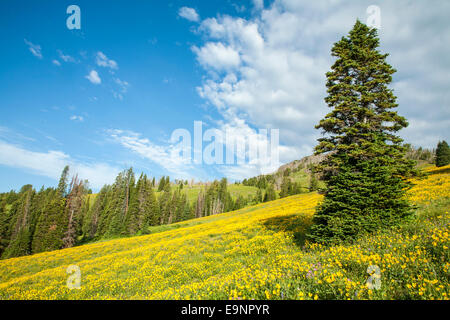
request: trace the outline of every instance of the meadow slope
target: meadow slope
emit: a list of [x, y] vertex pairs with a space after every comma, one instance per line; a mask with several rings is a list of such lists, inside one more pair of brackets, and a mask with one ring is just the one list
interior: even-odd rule
[[[315, 208], [322, 196], [315, 193], [301, 194], [222, 214], [182, 222], [154, 229], [150, 235], [99, 242], [72, 248], [0, 261], [0, 299], [266, 299], [447, 299], [449, 294], [449, 240], [450, 166], [442, 168], [428, 168], [428, 179], [416, 179], [414, 188], [409, 192], [410, 199], [418, 205], [412, 220], [398, 228], [364, 236], [355, 243], [327, 248], [304, 242], [304, 233], [310, 225]], [[369, 275], [366, 268], [371, 265], [379, 266], [381, 273], [381, 290], [370, 290], [366, 284]], [[70, 265], [77, 265], [81, 271], [81, 288], [70, 290], [65, 283], [70, 275], [65, 272]]]

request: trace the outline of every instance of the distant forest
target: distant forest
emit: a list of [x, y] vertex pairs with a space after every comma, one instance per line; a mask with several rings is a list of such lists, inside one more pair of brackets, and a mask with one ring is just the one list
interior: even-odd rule
[[[142, 173], [137, 180], [133, 169], [125, 170], [118, 175], [113, 184], [104, 186], [97, 194], [92, 194], [87, 180], [81, 180], [76, 176], [69, 179], [69, 167], [64, 168], [58, 186], [35, 190], [32, 185], [25, 185], [17, 192], [13, 190], [6, 193], [0, 193], [0, 255], [2, 259], [71, 247], [96, 240], [145, 234], [150, 233], [152, 227], [235, 210], [251, 205], [305, 192], [315, 191], [320, 188], [313, 166], [304, 167], [288, 168], [280, 172], [268, 175], [262, 175], [244, 180], [241, 185], [257, 187], [256, 194], [244, 196], [240, 194], [232, 196], [228, 189], [229, 184], [226, 178], [199, 186], [200, 190], [194, 201], [188, 201], [186, 189], [194, 187], [188, 181], [178, 180], [171, 182], [169, 176], [160, 178], [158, 182]], [[410, 147], [407, 157], [430, 163], [434, 161], [435, 150], [417, 149]], [[292, 175], [301, 170], [309, 173], [308, 186], [293, 180]]]

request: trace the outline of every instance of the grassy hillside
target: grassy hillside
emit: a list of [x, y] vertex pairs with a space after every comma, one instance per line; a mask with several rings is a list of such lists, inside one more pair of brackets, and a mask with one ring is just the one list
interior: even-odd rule
[[[257, 191], [256, 187], [249, 186], [245, 186], [241, 184], [229, 184], [227, 187], [228, 191], [230, 192], [232, 196], [236, 198], [241, 194], [244, 198], [249, 196], [253, 196], [255, 195]], [[204, 186], [199, 186], [197, 185], [192, 187], [186, 186], [183, 189], [183, 191], [186, 192], [187, 198], [190, 203], [192, 203], [196, 201], [199, 194], [201, 190], [205, 188]], [[157, 192], [158, 195], [162, 192]]]
[[[415, 186], [408, 195], [418, 206], [410, 222], [394, 230], [386, 230], [375, 235], [367, 235], [351, 245], [344, 245], [327, 248], [304, 242], [304, 233], [310, 225], [314, 209], [322, 197], [316, 193], [302, 194], [226, 213], [155, 228], [150, 235], [102, 242], [61, 250], [0, 261], [0, 299], [243, 299], [396, 299], [447, 298], [450, 293], [449, 280], [449, 248], [450, 166], [438, 169], [432, 167], [427, 169], [430, 176], [426, 179], [415, 180]], [[78, 265], [81, 271], [81, 289], [69, 290], [66, 285], [68, 275], [65, 271], [69, 265]], [[381, 271], [381, 290], [369, 290], [366, 285], [369, 265], [377, 265]]]
[[[231, 184], [227, 187], [231, 195], [236, 198], [241, 195], [245, 198], [249, 196], [254, 196], [257, 192], [257, 188], [250, 186], [245, 186], [241, 184]], [[191, 187], [185, 186], [183, 190], [187, 194], [187, 198], [190, 203], [194, 203], [197, 199], [198, 195], [203, 188], [205, 187], [196, 185]], [[89, 197], [91, 206], [93, 204], [97, 194], [90, 194]], [[156, 192], [157, 196], [162, 192]]]

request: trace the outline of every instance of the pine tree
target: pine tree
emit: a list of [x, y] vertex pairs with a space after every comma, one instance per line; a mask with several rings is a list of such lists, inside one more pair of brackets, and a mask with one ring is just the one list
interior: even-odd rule
[[8, 246], [10, 241], [11, 233], [11, 228], [10, 228], [12, 217], [13, 219], [13, 210], [9, 209], [10, 210], [7, 210], [6, 205], [7, 204], [6, 197], [2, 197], [1, 199], [0, 197], [0, 257], [1, 257], [3, 253]]
[[59, 181], [58, 187], [57, 189], [61, 196], [63, 197], [67, 196], [66, 195], [68, 184], [68, 178], [69, 170], [69, 166], [66, 165], [63, 170]]
[[256, 193], [254, 197], [254, 202], [257, 204], [261, 202], [262, 202], [263, 198], [262, 192], [260, 188], [258, 188]]
[[113, 237], [126, 234], [126, 220], [127, 222], [130, 206], [130, 201], [134, 195], [135, 187], [135, 176], [132, 168], [123, 171], [119, 174], [113, 187], [113, 195], [110, 203], [109, 204], [108, 213], [106, 221], [107, 226], [106, 237]]
[[165, 224], [168, 222], [171, 210], [171, 203], [172, 195], [170, 187], [170, 185], [165, 182], [164, 183], [164, 189], [163, 189], [161, 194], [158, 199], [160, 211], [160, 219], [159, 223], [160, 225]]
[[21, 256], [31, 254], [31, 242], [32, 234], [31, 230], [32, 202], [35, 192], [31, 185], [24, 185], [19, 192], [19, 197], [13, 204], [11, 211], [10, 227], [9, 228], [10, 239], [6, 248], [1, 258], [8, 258]]
[[438, 142], [438, 143], [436, 151], [436, 155], [435, 162], [437, 167], [441, 167], [450, 164], [450, 150], [449, 146], [446, 141]]
[[317, 191], [318, 189], [318, 181], [316, 177], [315, 168], [314, 166], [311, 166], [310, 171], [309, 192]]
[[291, 179], [287, 176], [284, 176], [282, 180], [280, 195], [280, 198], [283, 198], [288, 196], [292, 194], [292, 188], [293, 188]]
[[142, 196], [144, 197], [142, 200], [140, 209], [142, 213], [142, 221], [140, 225], [140, 229], [142, 233], [146, 232], [149, 226], [155, 226], [159, 224], [161, 216], [160, 215], [160, 211], [159, 204], [156, 197], [154, 190], [150, 187], [147, 193]]
[[267, 188], [266, 188], [264, 197], [263, 202], [266, 202], [276, 200], [276, 192], [273, 184], [271, 183], [269, 184], [268, 184]]
[[160, 180], [158, 184], [158, 190], [156, 191], [160, 192], [164, 190], [166, 182], [165, 176], [163, 176]]
[[106, 220], [104, 214], [103, 214], [107, 206], [108, 195], [111, 193], [111, 188], [109, 185], [105, 185], [100, 191], [95, 199], [94, 203], [89, 209], [86, 214], [83, 220], [82, 232], [84, 241], [93, 239], [97, 236], [101, 236], [105, 227], [104, 221]]
[[65, 205], [66, 200], [59, 196], [59, 188], [55, 193], [52, 200], [46, 205], [37, 223], [35, 233], [33, 237], [32, 245], [33, 253], [35, 253], [60, 249], [63, 247], [63, 240], [64, 232], [67, 227], [67, 221], [65, 213]]
[[337, 58], [330, 72], [326, 73], [328, 94], [325, 101], [332, 110], [315, 128], [322, 129], [327, 136], [320, 138], [315, 150], [316, 154], [327, 153], [328, 155], [320, 167], [327, 185], [324, 201], [318, 206], [308, 238], [313, 241], [333, 243], [353, 239], [362, 232], [370, 232], [379, 228], [396, 224], [410, 213], [410, 206], [404, 196], [409, 184], [405, 178], [413, 169], [413, 162], [404, 157], [406, 151], [401, 138], [394, 134], [408, 125], [407, 120], [391, 109], [397, 107], [396, 98], [388, 85], [392, 80], [392, 74], [396, 72], [386, 61], [387, 54], [378, 52], [379, 42], [376, 29], [371, 29], [358, 20], [347, 37], [343, 38], [332, 47], [332, 56]]

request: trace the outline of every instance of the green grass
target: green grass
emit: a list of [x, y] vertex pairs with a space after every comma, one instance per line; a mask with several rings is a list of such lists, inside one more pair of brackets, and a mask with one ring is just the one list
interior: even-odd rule
[[[249, 186], [245, 186], [241, 184], [231, 184], [227, 187], [233, 198], [236, 199], [240, 194], [245, 198], [249, 196], [254, 196], [257, 191], [256, 187]], [[188, 202], [192, 204], [196, 201], [199, 194], [205, 187], [196, 185], [192, 187], [186, 186], [183, 187], [182, 192], [186, 192]], [[162, 193], [155, 190], [158, 197]], [[174, 187], [171, 188], [174, 190]]]

